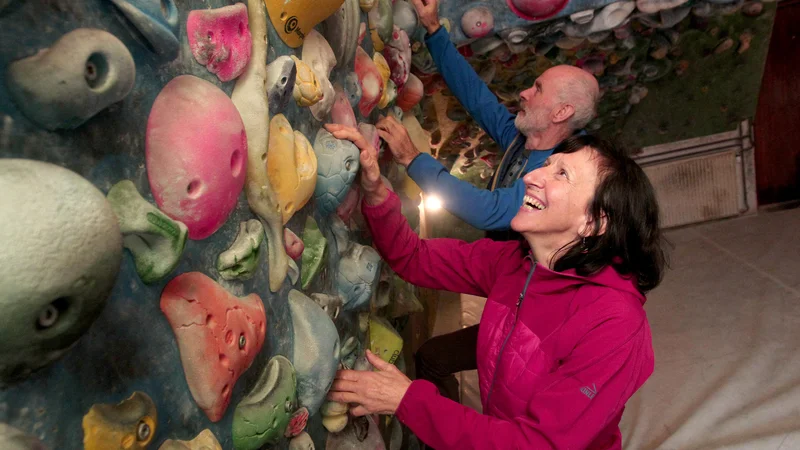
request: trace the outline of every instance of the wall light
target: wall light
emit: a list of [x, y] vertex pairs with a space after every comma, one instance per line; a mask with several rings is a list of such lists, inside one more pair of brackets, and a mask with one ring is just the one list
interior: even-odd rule
[[424, 198], [424, 205], [425, 209], [431, 212], [436, 212], [442, 208], [442, 201], [438, 196], [434, 195], [425, 195]]

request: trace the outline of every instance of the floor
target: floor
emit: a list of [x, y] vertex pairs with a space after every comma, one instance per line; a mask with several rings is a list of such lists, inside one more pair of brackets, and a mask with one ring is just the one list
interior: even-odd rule
[[[625, 449], [708, 449], [712, 448], [770, 450], [800, 449], [800, 209], [791, 209], [672, 230], [666, 234], [675, 247], [670, 250], [671, 267], [661, 285], [649, 294], [646, 309], [653, 333], [656, 362], [655, 373], [640, 391], [628, 402], [621, 426]], [[475, 372], [462, 374], [462, 401], [480, 409]], [[482, 308], [482, 299], [462, 298], [463, 325], [476, 323]], [[448, 327], [437, 325], [439, 333]]]

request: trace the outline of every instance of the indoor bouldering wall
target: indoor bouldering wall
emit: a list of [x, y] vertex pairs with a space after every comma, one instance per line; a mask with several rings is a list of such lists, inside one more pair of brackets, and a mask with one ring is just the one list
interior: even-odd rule
[[[358, 149], [320, 129], [326, 121], [355, 125], [377, 145], [374, 123], [380, 113], [402, 116], [396, 96], [408, 112], [423, 96], [419, 83], [407, 88], [410, 42], [385, 17], [392, 9], [375, 12], [372, 29], [380, 28], [387, 52], [374, 52], [366, 6], [355, 0], [308, 1], [140, 0], [0, 0], [0, 7], [0, 285], [0, 448], [99, 449], [329, 448], [384, 447], [384, 438], [396, 446], [403, 440], [399, 423], [347, 418], [347, 407], [324, 399], [337, 368], [371, 369], [363, 357], [366, 347], [402, 368], [402, 341], [394, 327], [403, 316], [420, 309], [413, 290], [384, 267], [363, 229], [357, 192]], [[403, 183], [403, 173], [386, 170], [393, 181]]]

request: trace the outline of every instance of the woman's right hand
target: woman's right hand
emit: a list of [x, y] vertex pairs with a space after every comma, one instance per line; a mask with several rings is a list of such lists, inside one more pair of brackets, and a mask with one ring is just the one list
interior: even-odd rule
[[360, 153], [361, 187], [366, 202], [371, 205], [377, 205], [383, 202], [388, 196], [388, 190], [381, 180], [380, 169], [378, 163], [378, 154], [377, 150], [365, 140], [363, 136], [357, 129], [337, 124], [324, 124], [325, 128], [337, 139], [345, 139], [351, 141], [359, 149]]
[[417, 12], [421, 25], [425, 28], [429, 35], [431, 35], [437, 31], [440, 27], [438, 11], [438, 0], [411, 0]]

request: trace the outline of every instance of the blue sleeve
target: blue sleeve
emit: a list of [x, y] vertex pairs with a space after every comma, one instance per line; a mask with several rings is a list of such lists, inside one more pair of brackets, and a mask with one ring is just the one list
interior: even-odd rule
[[526, 187], [520, 178], [511, 187], [496, 189], [492, 191], [479, 188], [466, 181], [458, 179], [449, 173], [445, 167], [430, 155], [424, 153], [417, 156], [407, 168], [407, 173], [419, 186], [427, 194], [435, 194], [439, 196], [445, 209], [462, 220], [474, 227], [483, 230], [509, 230], [511, 220], [516, 214], [522, 203]]
[[426, 37], [426, 45], [439, 71], [442, 75], [448, 87], [472, 117], [499, 145], [503, 151], [511, 144], [518, 132], [514, 124], [514, 117], [488, 88], [471, 66], [456, 49], [449, 39], [446, 29], [442, 26], [432, 35]]

